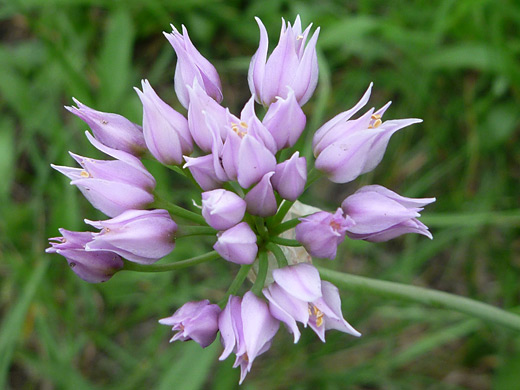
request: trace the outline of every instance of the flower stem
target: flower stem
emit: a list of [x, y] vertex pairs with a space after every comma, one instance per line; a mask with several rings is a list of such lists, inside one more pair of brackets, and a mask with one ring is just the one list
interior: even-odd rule
[[235, 295], [243, 283], [247, 276], [252, 266], [252, 263], [247, 265], [242, 265], [240, 269], [235, 278], [231, 284], [223, 298], [219, 302], [218, 304], [222, 309], [226, 304], [230, 295]]
[[273, 218], [269, 220], [268, 226], [270, 227], [279, 225], [283, 220], [283, 219], [294, 203], [294, 202], [286, 200], [284, 200], [279, 208], [276, 215], [272, 217]]
[[259, 296], [264, 286], [267, 274], [268, 268], [268, 261], [267, 252], [263, 249], [259, 254], [259, 263], [257, 276], [253, 286], [251, 290], [255, 295]]
[[152, 207], [165, 209], [172, 215], [186, 219], [203, 225], [207, 225], [203, 217], [196, 213], [183, 208], [172, 203], [161, 199], [156, 196], [156, 200], [152, 203]]
[[288, 239], [280, 237], [275, 237], [271, 236], [270, 238], [269, 236], [269, 241], [274, 243], [277, 244], [285, 246], [296, 247], [302, 246], [302, 245], [299, 241], [292, 239]]
[[295, 227], [300, 222], [299, 218], [295, 218], [282, 223], [270, 230], [270, 234], [274, 236], [278, 235], [282, 233]]
[[267, 249], [272, 252], [276, 259], [278, 264], [278, 267], [281, 268], [288, 266], [288, 262], [283, 252], [280, 247], [272, 242], [268, 242], [266, 246]]
[[440, 291], [419, 287], [347, 274], [335, 271], [321, 267], [317, 267], [323, 279], [327, 280], [346, 290], [365, 293], [367, 292], [383, 296], [386, 298], [391, 298], [416, 302], [430, 306], [457, 311], [480, 319], [486, 321], [504, 326], [515, 330], [520, 331], [520, 316], [488, 304], [452, 294]]
[[212, 251], [205, 254], [184, 260], [168, 264], [152, 265], [145, 265], [134, 263], [135, 262], [126, 261], [122, 270], [141, 272], [162, 272], [175, 270], [189, 267], [213, 260], [219, 258], [220, 256], [216, 251]]
[[216, 235], [217, 231], [214, 229], [210, 227], [206, 226], [189, 226], [183, 225], [185, 226], [179, 226], [179, 229], [176, 234], [176, 238], [204, 235]]

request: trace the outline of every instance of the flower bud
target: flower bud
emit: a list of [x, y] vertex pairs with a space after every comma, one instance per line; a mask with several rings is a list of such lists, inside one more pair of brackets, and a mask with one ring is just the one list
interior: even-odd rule
[[247, 189], [252, 185], [258, 183], [265, 174], [274, 170], [276, 165], [276, 157], [261, 143], [257, 139], [247, 133], [242, 140], [240, 145], [238, 157], [237, 178], [241, 187]]
[[295, 152], [291, 158], [281, 163], [276, 166], [275, 173], [271, 179], [274, 188], [283, 198], [294, 202], [304, 191], [307, 178], [307, 166], [305, 157], [299, 157], [299, 152]]
[[275, 102], [271, 104], [262, 122], [275, 139], [277, 151], [287, 147], [292, 147], [297, 141], [305, 128], [306, 122], [306, 117], [295, 97], [294, 91], [290, 90], [286, 99], [276, 98]]
[[186, 28], [182, 25], [182, 34], [171, 24], [173, 32], [169, 34], [163, 33], [173, 47], [177, 56], [177, 62], [174, 79], [175, 91], [179, 100], [184, 107], [188, 108], [190, 98], [188, 88], [196, 81], [203, 87], [207, 94], [220, 103], [223, 99], [221, 83], [219, 76], [214, 66], [205, 58], [200, 53], [195, 47], [190, 39]]
[[202, 156], [198, 157], [189, 157], [185, 156], [184, 158], [186, 162], [183, 168], [188, 168], [194, 179], [204, 191], [207, 191], [215, 189], [221, 186], [221, 181], [217, 178], [214, 167], [214, 158], [212, 154]]
[[257, 241], [257, 237], [246, 222], [242, 222], [233, 227], [217, 234], [217, 241], [213, 247], [225, 260], [239, 264], [251, 264], [255, 261], [258, 250]]
[[215, 340], [218, 329], [218, 317], [221, 311], [220, 307], [215, 304], [210, 304], [208, 299], [197, 302], [187, 302], [171, 316], [166, 318], [160, 319], [159, 323], [165, 325], [172, 326], [172, 331], [177, 332], [171, 339], [170, 342], [178, 340], [184, 341], [193, 340], [198, 343], [204, 348], [210, 345]]
[[302, 32], [300, 19], [298, 15], [293, 26], [282, 19], [282, 29], [278, 44], [267, 60], [268, 42], [268, 36], [264, 26], [259, 18], [255, 18], [260, 28], [260, 38], [259, 47], [251, 61], [248, 74], [248, 82], [251, 91], [264, 106], [268, 106], [275, 101], [278, 96], [284, 98], [288, 96], [288, 86], [292, 89], [299, 104], [303, 105], [310, 99], [316, 87], [318, 79], [318, 66], [316, 52], [316, 43], [319, 33], [319, 27], [314, 33], [307, 44], [305, 44], [312, 24]]
[[114, 218], [104, 221], [95, 221], [85, 220], [85, 222], [101, 230], [93, 235], [92, 241], [86, 244], [86, 250], [108, 250], [116, 253], [130, 261], [142, 264], [152, 264], [168, 254], [174, 249], [177, 226], [166, 210], [157, 209], [155, 210], [129, 210]]
[[274, 172], [268, 172], [263, 177], [258, 184], [255, 185], [247, 194], [245, 198], [248, 213], [262, 217], [266, 217], [275, 215], [277, 210], [277, 203], [272, 184], [270, 179], [274, 174]]
[[76, 185], [85, 197], [93, 206], [109, 216], [114, 217], [129, 209], [141, 209], [150, 205], [155, 200], [152, 192], [156, 184], [155, 180], [137, 157], [123, 151], [110, 148], [100, 143], [87, 132], [87, 138], [96, 148], [117, 159], [108, 161], [91, 159], [70, 153], [82, 168], [74, 168], [50, 164], [52, 167], [71, 179], [71, 185]]
[[[208, 95], [198, 82], [195, 82], [193, 86], [189, 86], [188, 89], [190, 100], [188, 111], [188, 123], [191, 136], [199, 148], [205, 152], [211, 152], [213, 144], [213, 137], [214, 129], [217, 129], [221, 137], [225, 138], [224, 134], [220, 134], [221, 131], [224, 132], [224, 128], [234, 120], [238, 121], [235, 116], [229, 114], [224, 107], [220, 105]], [[206, 118], [211, 118], [211, 125], [208, 125]]]
[[117, 254], [110, 251], [85, 251], [85, 245], [92, 240], [92, 232], [75, 232], [59, 228], [62, 237], [50, 238], [51, 247], [46, 249], [46, 253], [56, 253], [62, 255], [67, 261], [72, 270], [82, 279], [91, 283], [98, 283], [107, 281], [119, 270], [124, 266], [123, 260]]
[[238, 224], [244, 218], [246, 207], [246, 202], [235, 193], [221, 189], [215, 189], [215, 190], [202, 193], [202, 215], [208, 224], [216, 230], [226, 230]]
[[66, 109], [84, 121], [91, 129], [96, 139], [103, 144], [111, 148], [118, 149], [137, 156], [142, 155], [146, 150], [142, 127], [132, 122], [120, 115], [112, 113], [106, 113], [92, 109], [73, 98], [73, 100], [77, 105], [77, 107], [71, 106], [65, 106]]
[[180, 165], [183, 161], [183, 155], [189, 155], [193, 150], [193, 142], [188, 127], [187, 119], [163, 101], [153, 89], [147, 80], [143, 80], [142, 83], [143, 92], [135, 88], [143, 105], [143, 124], [144, 136], [146, 144], [151, 153], [157, 160], [166, 165]]
[[343, 201], [341, 206], [346, 215], [356, 223], [347, 229], [347, 235], [351, 238], [377, 242], [386, 241], [406, 233], [417, 233], [432, 238], [431, 234], [426, 226], [417, 220], [424, 206], [435, 201], [435, 198], [407, 198], [399, 195], [381, 186], [372, 185], [363, 187]]
[[335, 214], [322, 211], [300, 219], [301, 223], [297, 225], [295, 230], [296, 238], [305, 248], [311, 255], [316, 257], [334, 259], [336, 255], [338, 245], [342, 243], [345, 237], [346, 231], [353, 223], [352, 219], [343, 217], [342, 209], [339, 207]]

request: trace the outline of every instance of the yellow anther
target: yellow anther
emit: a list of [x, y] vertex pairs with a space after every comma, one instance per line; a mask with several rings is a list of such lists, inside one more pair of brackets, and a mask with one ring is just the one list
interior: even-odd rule
[[86, 178], [90, 177], [90, 175], [87, 171], [83, 170], [82, 170], [80, 174], [81, 177]]
[[248, 124], [246, 122], [242, 121], [240, 122], [240, 126], [246, 129], [248, 128]]
[[312, 316], [316, 318], [316, 324], [318, 327], [322, 326], [324, 321], [323, 318], [324, 314], [314, 305], [310, 303], [308, 305], [308, 311], [310, 316], [312, 317]]
[[304, 36], [300, 34], [300, 36], [299, 34], [296, 38], [297, 40], [301, 40], [305, 37]]
[[375, 120], [380, 119], [381, 119], [381, 115], [377, 114], [372, 114], [371, 117], [371, 119]]
[[373, 128], [377, 128], [378, 127], [382, 124], [382, 120], [380, 119], [376, 119], [373, 125]]

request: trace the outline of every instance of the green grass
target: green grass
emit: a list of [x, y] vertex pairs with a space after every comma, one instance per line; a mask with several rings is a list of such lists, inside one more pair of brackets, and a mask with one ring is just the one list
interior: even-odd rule
[[[519, 151], [520, 87], [520, 5], [512, 0], [375, 1], [232, 1], [10, 0], [0, 3], [0, 277], [0, 389], [168, 389], [237, 388], [238, 374], [230, 360], [218, 363], [219, 342], [205, 351], [190, 343], [168, 345], [169, 329], [156, 323], [186, 301], [209, 297], [216, 302], [221, 298], [239, 268], [219, 261], [165, 274], [136, 274], [124, 271], [105, 284], [92, 286], [78, 279], [58, 256], [43, 254], [49, 237], [56, 236], [58, 227], [84, 231], [83, 218], [102, 218], [61, 175], [50, 169], [49, 163], [72, 165], [68, 150], [88, 156], [99, 156], [82, 136], [87, 126], [64, 110], [73, 96], [97, 109], [120, 113], [137, 122], [141, 121], [140, 101], [131, 88], [147, 77], [162, 97], [182, 112], [173, 90], [174, 52], [161, 33], [185, 23], [197, 48], [216, 65], [224, 86], [225, 102], [235, 113], [248, 98], [247, 67], [259, 41], [254, 15], [262, 18], [274, 42], [282, 16], [291, 21], [298, 12], [305, 21], [322, 27], [319, 43], [321, 78], [316, 95], [304, 108], [310, 114], [308, 140], [322, 122], [352, 106], [374, 80], [373, 106], [393, 101], [388, 118], [419, 117], [425, 121], [395, 135], [379, 168], [346, 185], [335, 185], [323, 180], [305, 195], [303, 201], [330, 210], [361, 185], [376, 183], [413, 197], [436, 196], [438, 202], [425, 210], [423, 220], [433, 229], [434, 241], [412, 235], [382, 244], [347, 241], [334, 262], [319, 262], [324, 266], [364, 276], [424, 286], [462, 295], [519, 312], [520, 276], [520, 155]], [[279, 331], [269, 352], [257, 359], [242, 389], [514, 389], [520, 381], [520, 344], [517, 332], [448, 311], [347, 291], [342, 293], [344, 316], [365, 335], [360, 340], [338, 332], [329, 332], [324, 345], [307, 329], [296, 346], [289, 334]], [[187, 199], [193, 190], [175, 174], [152, 163], [148, 166], [171, 201]], [[211, 247], [212, 241], [194, 237], [180, 240], [172, 258], [181, 259], [199, 255]]]

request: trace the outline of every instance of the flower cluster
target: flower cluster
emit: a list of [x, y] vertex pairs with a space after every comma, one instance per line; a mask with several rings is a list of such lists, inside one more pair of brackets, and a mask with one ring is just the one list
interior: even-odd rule
[[[355, 117], [370, 98], [372, 84], [355, 106], [331, 119], [315, 132], [312, 147], [314, 156], [301, 156], [295, 146], [306, 127], [306, 116], [301, 107], [311, 98], [318, 81], [316, 46], [319, 28], [311, 35], [312, 24], [303, 30], [298, 16], [293, 24], [283, 21], [279, 42], [268, 57], [268, 33], [259, 18], [260, 41], [258, 50], [251, 60], [248, 76], [251, 97], [237, 116], [221, 105], [223, 95], [218, 72], [195, 48], [185, 27], [165, 35], [176, 53], [175, 92], [187, 114], [179, 113], [160, 98], [147, 80], [143, 80], [141, 90], [135, 89], [143, 106], [142, 127], [117, 114], [96, 111], [75, 100], [77, 107], [66, 107], [90, 126], [93, 135], [85, 133], [92, 145], [114, 159], [97, 160], [70, 153], [80, 168], [51, 165], [71, 180], [93, 206], [112, 219], [101, 221], [84, 220], [100, 232], [76, 232], [60, 229], [62, 237], [52, 238], [47, 252], [61, 254], [80, 278], [93, 283], [106, 281], [121, 269], [142, 270], [170, 253], [175, 248], [175, 239], [185, 236], [191, 231], [216, 237], [214, 249], [205, 259], [221, 258], [242, 267], [219, 305], [206, 300], [186, 303], [171, 316], [158, 321], [176, 332], [171, 340], [193, 340], [203, 347], [210, 345], [219, 333], [224, 350], [219, 359], [236, 354], [235, 367], [240, 366], [242, 383], [256, 357], [268, 350], [282, 322], [298, 343], [301, 333], [297, 323], [308, 326], [325, 342], [325, 330], [334, 329], [356, 336], [361, 336], [343, 317], [339, 291], [333, 284], [321, 280], [318, 270], [310, 262], [310, 257], [335, 259], [338, 246], [347, 238], [377, 242], [385, 241], [406, 233], [418, 233], [431, 238], [428, 228], [417, 219], [422, 208], [436, 199], [408, 199], [378, 185], [365, 186], [346, 198], [335, 212], [319, 211], [288, 220], [290, 208], [320, 173], [335, 183], [346, 183], [375, 168], [381, 160], [391, 136], [400, 129], [421, 121], [417, 119], [382, 120], [390, 103], [377, 110], [372, 108]], [[190, 210], [157, 198], [155, 191], [156, 181], [141, 162], [141, 158], [151, 158], [182, 173], [201, 189], [200, 207]], [[241, 296], [238, 291], [249, 272], [253, 287]], [[286, 246], [303, 246], [304, 257], [286, 250]], [[255, 102], [262, 105], [264, 114], [259, 117], [255, 110]]]

